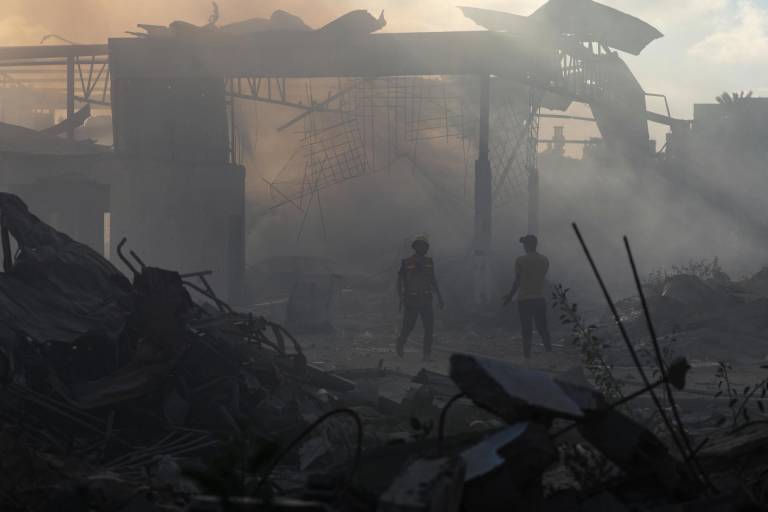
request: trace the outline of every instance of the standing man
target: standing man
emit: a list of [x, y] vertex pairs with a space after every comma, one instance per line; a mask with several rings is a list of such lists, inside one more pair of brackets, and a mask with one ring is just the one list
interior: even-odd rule
[[541, 337], [546, 351], [551, 352], [551, 342], [546, 317], [545, 278], [549, 268], [549, 260], [537, 252], [538, 239], [533, 235], [527, 235], [519, 239], [525, 249], [525, 255], [518, 257], [515, 263], [515, 279], [512, 289], [503, 299], [505, 305], [509, 304], [516, 293], [518, 294], [518, 306], [522, 332], [524, 358], [530, 358], [534, 323]]
[[435, 275], [433, 259], [426, 256], [429, 249], [429, 243], [426, 235], [418, 235], [412, 243], [413, 255], [403, 260], [398, 274], [397, 287], [400, 306], [404, 311], [401, 331], [396, 344], [396, 349], [398, 356], [402, 357], [404, 345], [415, 325], [418, 318], [421, 318], [424, 331], [424, 341], [423, 348], [424, 360], [430, 360], [434, 322], [434, 317], [432, 304], [433, 298], [433, 292], [437, 295], [439, 307], [443, 308], [444, 304]]

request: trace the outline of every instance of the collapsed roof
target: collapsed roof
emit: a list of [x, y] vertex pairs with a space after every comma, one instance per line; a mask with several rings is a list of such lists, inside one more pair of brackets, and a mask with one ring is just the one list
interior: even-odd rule
[[67, 156], [99, 155], [112, 153], [108, 148], [85, 141], [76, 141], [59, 137], [20, 126], [0, 122], [0, 153], [14, 153]]
[[663, 36], [661, 32], [647, 23], [635, 17], [591, 0], [550, 0], [528, 17], [498, 11], [469, 7], [460, 7], [464, 15], [479, 25], [489, 30], [527, 34], [556, 34], [575, 37], [578, 41], [590, 41], [599, 42], [611, 48], [637, 55], [652, 41]]
[[[0, 274], [0, 323], [2, 327], [1, 337], [6, 340], [15, 338], [12, 333], [19, 333], [38, 342], [56, 341], [70, 343], [86, 333], [98, 333], [112, 338], [119, 333], [128, 314], [127, 300], [130, 286], [128, 281], [116, 268], [90, 248], [55, 230], [37, 218], [16, 195], [0, 192], [0, 213], [3, 235], [4, 273]], [[15, 259], [11, 255], [10, 236], [15, 240], [18, 249]]]
[[199, 26], [183, 21], [175, 21], [166, 26], [141, 24], [137, 25], [146, 33], [132, 32], [127, 33], [140, 37], [152, 37], [169, 38], [185, 34], [204, 32], [218, 32], [230, 35], [245, 35], [262, 32], [303, 32], [314, 31], [320, 33], [355, 35], [363, 35], [375, 32], [383, 28], [386, 24], [383, 10], [377, 19], [365, 10], [353, 10], [335, 19], [317, 30], [311, 28], [299, 17], [282, 10], [277, 10], [268, 18], [253, 18], [217, 27], [215, 21], [203, 26]]

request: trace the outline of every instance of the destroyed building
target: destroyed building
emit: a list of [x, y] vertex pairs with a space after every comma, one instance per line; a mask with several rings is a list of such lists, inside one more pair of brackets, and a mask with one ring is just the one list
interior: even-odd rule
[[[764, 99], [743, 95], [695, 108], [692, 122], [649, 109], [648, 94], [621, 55], [638, 55], [663, 34], [638, 18], [590, 0], [550, 0], [528, 16], [463, 6], [461, 10], [479, 29], [460, 32], [385, 32], [386, 16], [355, 10], [315, 29], [287, 11], [223, 25], [217, 3], [207, 24], [147, 25], [104, 43], [0, 48], [0, 221], [3, 269], [0, 280], [0, 508], [23, 510], [381, 510], [579, 510], [760, 510], [767, 503], [764, 350], [768, 304], [765, 271], [732, 281], [716, 263], [693, 265], [642, 282], [625, 238], [635, 284], [625, 300], [612, 300], [580, 231], [573, 226], [590, 266], [568, 265], [605, 295], [579, 309], [564, 286], [552, 286], [558, 360], [534, 348], [536, 367], [511, 355], [509, 310], [499, 310], [498, 297], [514, 276], [501, 246], [511, 224], [534, 235], [543, 231], [542, 212], [559, 210], [542, 195], [539, 166], [565, 162], [568, 146], [585, 146], [584, 165], [627, 166], [639, 182], [658, 175], [674, 189], [720, 205], [727, 194], [738, 207], [738, 191], [706, 180], [747, 146], [758, 165], [764, 160]], [[316, 213], [326, 237], [324, 195], [350, 181], [370, 184], [394, 210], [398, 204], [378, 179], [400, 164], [422, 182], [439, 205], [437, 216], [459, 242], [456, 254], [436, 257], [448, 304], [438, 331], [438, 362], [414, 363], [411, 344], [401, 360], [392, 355], [398, 306], [392, 290], [398, 263], [409, 251], [413, 225], [399, 226], [394, 268], [345, 268], [317, 254], [290, 254], [295, 244], [267, 256], [247, 251], [247, 223], [293, 207], [304, 221]], [[284, 169], [269, 180], [256, 169], [274, 204], [246, 205], [246, 151], [254, 152], [243, 102], [288, 110], [272, 130], [296, 146]], [[538, 131], [545, 119], [591, 123], [601, 136], [572, 140], [561, 126], [548, 141]], [[649, 121], [670, 127], [669, 139], [660, 149], [650, 141]], [[457, 164], [462, 153], [466, 171], [458, 187], [443, 169]], [[723, 208], [761, 231], [755, 210]], [[385, 253], [383, 244], [350, 251], [352, 260]], [[344, 215], [359, 222], [368, 206], [363, 198]], [[586, 105], [590, 116], [569, 113], [573, 104]], [[378, 224], [364, 241], [382, 236]], [[605, 198], [591, 197], [586, 212]]]

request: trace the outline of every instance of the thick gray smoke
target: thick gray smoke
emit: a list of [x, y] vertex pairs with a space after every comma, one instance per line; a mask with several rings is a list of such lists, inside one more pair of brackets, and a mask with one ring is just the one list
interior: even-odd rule
[[[539, 159], [541, 178], [541, 251], [552, 259], [552, 280], [596, 292], [592, 275], [571, 228], [571, 222], [578, 222], [600, 267], [617, 296], [631, 293], [633, 286], [621, 237], [626, 234], [632, 242], [642, 273], [715, 257], [735, 279], [763, 267], [766, 244], [762, 238], [759, 216], [763, 209], [759, 190], [764, 190], [764, 177], [753, 164], [713, 173], [695, 168], [671, 169], [658, 162], [635, 164], [616, 158], [587, 158], [579, 160], [542, 153]], [[373, 274], [394, 265], [407, 249], [407, 239], [417, 233], [429, 233], [436, 257], [457, 261], [468, 256], [472, 238], [472, 169], [475, 156], [459, 139], [419, 142], [417, 171], [409, 160], [401, 160], [387, 171], [351, 180], [320, 193], [322, 213], [315, 202], [307, 215], [287, 205], [267, 215], [253, 215], [249, 235], [250, 261], [274, 255], [313, 255], [331, 258], [349, 272]], [[508, 279], [513, 257], [521, 252], [517, 240], [527, 229], [527, 197], [522, 189], [494, 209], [495, 254], [500, 263], [500, 275]], [[254, 176], [272, 177], [280, 170], [275, 167], [286, 160], [297, 141], [271, 133], [269, 126], [280, 122], [259, 115], [259, 147], [264, 149], [249, 172], [255, 186], [251, 190], [251, 212], [259, 212], [270, 203], [266, 186]]]

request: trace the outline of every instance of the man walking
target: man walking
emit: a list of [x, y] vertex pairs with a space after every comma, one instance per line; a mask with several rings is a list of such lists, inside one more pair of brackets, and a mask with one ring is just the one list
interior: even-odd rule
[[411, 244], [415, 254], [403, 260], [398, 274], [397, 287], [400, 304], [404, 309], [401, 331], [396, 344], [396, 349], [398, 356], [402, 357], [404, 345], [416, 324], [417, 318], [421, 318], [424, 331], [424, 339], [423, 350], [424, 360], [430, 360], [434, 324], [433, 303], [433, 291], [437, 296], [440, 308], [444, 308], [444, 304], [435, 275], [433, 259], [426, 256], [429, 249], [429, 243], [426, 235], [418, 235]]
[[505, 305], [509, 304], [517, 292], [518, 298], [518, 307], [520, 318], [523, 342], [523, 352], [526, 359], [530, 357], [534, 324], [542, 340], [546, 351], [551, 353], [551, 341], [547, 323], [546, 314], [547, 305], [545, 295], [545, 278], [549, 268], [549, 260], [537, 252], [538, 239], [533, 235], [526, 235], [520, 239], [525, 251], [524, 255], [517, 258], [515, 265], [515, 280], [511, 290], [503, 299]]

